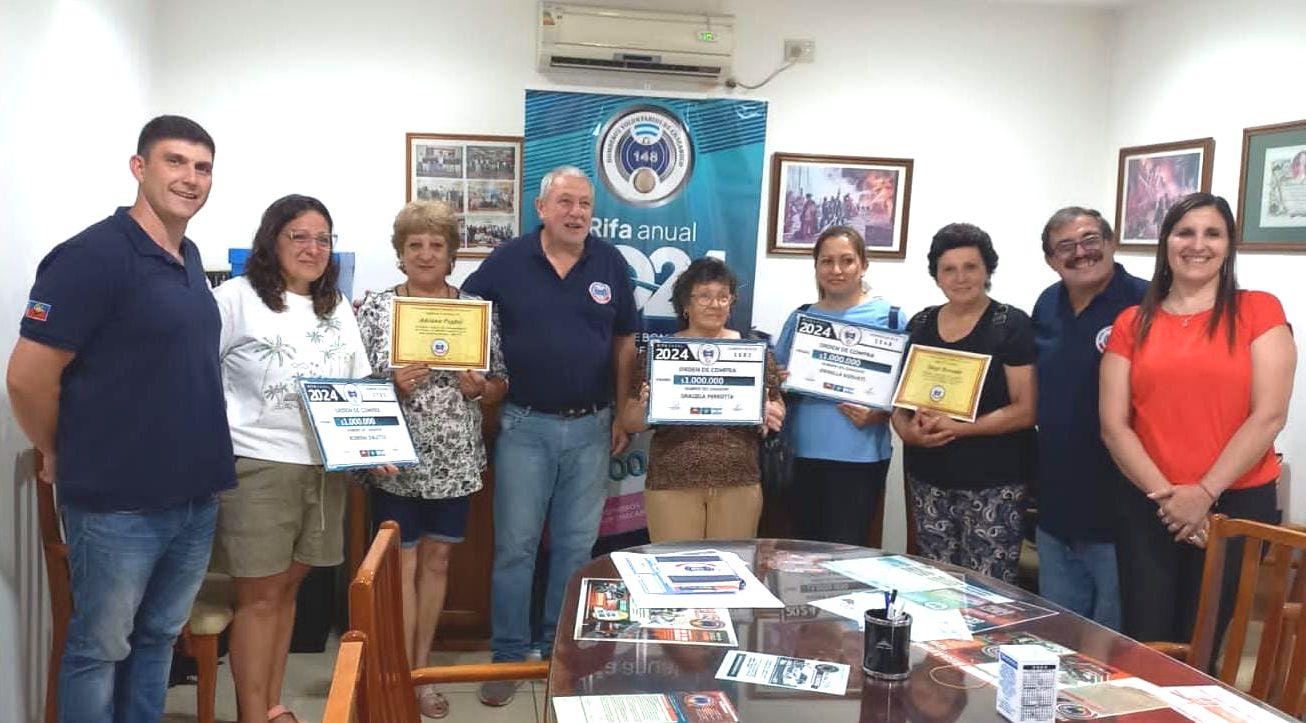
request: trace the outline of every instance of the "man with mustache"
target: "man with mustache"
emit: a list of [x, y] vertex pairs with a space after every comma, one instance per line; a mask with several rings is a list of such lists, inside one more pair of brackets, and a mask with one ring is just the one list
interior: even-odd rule
[[1098, 366], [1114, 320], [1122, 310], [1141, 302], [1148, 282], [1129, 274], [1114, 259], [1117, 241], [1108, 222], [1096, 210], [1072, 206], [1055, 211], [1041, 232], [1045, 261], [1062, 279], [1042, 292], [1032, 312], [1037, 352], [1038, 399], [1037, 416], [1038, 432], [1037, 495], [1039, 518], [1036, 536], [1039, 558], [1039, 593], [1074, 612], [1117, 630], [1122, 625], [1115, 543], [1115, 505], [1126, 481], [1113, 463], [1101, 439], [1098, 406]]
[[55, 247], [40, 263], [8, 369], [8, 388], [16, 420], [43, 457], [40, 482], [57, 484], [69, 556], [73, 610], [61, 659], [57, 703], [61, 721], [158, 721], [162, 715], [174, 641], [187, 619], [208, 565], [217, 511], [216, 493], [235, 486], [234, 458], [225, 411], [218, 355], [221, 322], [196, 245], [184, 235], [189, 220], [205, 205], [212, 183], [214, 144], [207, 131], [186, 117], [161, 116], [144, 125], [129, 165], [139, 187], [135, 202]]

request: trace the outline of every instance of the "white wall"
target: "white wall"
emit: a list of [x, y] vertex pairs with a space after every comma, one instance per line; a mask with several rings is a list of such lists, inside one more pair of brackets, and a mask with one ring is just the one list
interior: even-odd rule
[[[1306, 96], [1302, 92], [1302, 71], [1306, 66], [1306, 3], [1296, 0], [1161, 0], [1129, 6], [1120, 13], [1114, 32], [1118, 49], [1113, 58], [1106, 155], [1122, 147], [1206, 137], [1216, 139], [1212, 191], [1227, 198], [1236, 209], [1241, 160], [1242, 130], [1249, 127], [1306, 119]], [[1239, 283], [1245, 288], [1268, 290], [1278, 296], [1299, 333], [1306, 327], [1306, 287], [1300, 281], [1306, 270], [1306, 254], [1242, 253], [1238, 259]], [[1306, 423], [1306, 358], [1300, 358], [1288, 424], [1276, 444], [1299, 479], [1306, 474], [1306, 439], [1300, 431]], [[1281, 486], [1288, 520], [1306, 523], [1306, 490], [1299, 484]], [[1124, 260], [1134, 273], [1149, 279], [1153, 265], [1150, 255], [1138, 254]], [[1103, 206], [1114, 205], [1115, 176], [1096, 193]]]
[[[125, 162], [142, 121], [160, 111], [189, 114], [213, 132], [218, 146], [213, 194], [189, 229], [213, 269], [225, 266], [226, 248], [247, 246], [262, 210], [279, 195], [296, 191], [320, 196], [333, 211], [343, 250], [359, 253], [357, 290], [397, 281], [387, 241], [390, 222], [404, 201], [404, 132], [521, 134], [525, 88], [569, 88], [534, 71], [534, 0], [382, 0], [362, 5], [344, 0], [192, 0], [0, 0], [3, 104], [0, 108], [0, 220], [7, 262], [0, 271], [0, 347], [10, 348], [37, 260], [54, 244], [133, 197]], [[1055, 280], [1037, 251], [1040, 228], [1053, 209], [1074, 202], [1113, 213], [1116, 150], [1121, 146], [1214, 135], [1217, 142], [1215, 191], [1235, 195], [1242, 127], [1306, 117], [1296, 78], [1306, 63], [1306, 48], [1294, 31], [1306, 26], [1306, 6], [1298, 0], [1160, 0], [1112, 6], [952, 0], [665, 0], [617, 0], [614, 4], [736, 14], [739, 78], [753, 83], [778, 66], [783, 38], [815, 39], [817, 62], [797, 66], [748, 96], [771, 101], [767, 150], [915, 158], [916, 162], [907, 260], [874, 263], [869, 277], [876, 291], [910, 311], [942, 299], [924, 269], [929, 238], [939, 226], [958, 219], [977, 223], [992, 234], [1002, 259], [994, 283], [994, 297], [1028, 309], [1040, 289]], [[808, 260], [765, 256], [764, 228], [758, 238], [756, 325], [774, 332], [790, 309], [813, 298]], [[19, 505], [0, 505], [0, 530], [13, 528], [20, 544], [0, 546], [0, 632], [16, 594], [20, 616], [33, 615], [31, 558], [23, 558], [28, 530]], [[1246, 255], [1239, 261], [1243, 284], [1278, 292], [1294, 318], [1306, 309], [1306, 293], [1296, 281], [1306, 257]], [[0, 412], [0, 459], [11, 459], [25, 444], [5, 406]], [[901, 494], [891, 494], [886, 542], [896, 548], [903, 539]], [[634, 87], [600, 83], [619, 92], [683, 92], [686, 87], [648, 82]], [[1130, 269], [1145, 276], [1150, 261], [1131, 256]], [[1285, 437], [1282, 447], [1294, 459], [1306, 450]], [[0, 720], [14, 699], [0, 686]], [[0, 640], [0, 656], [6, 659], [20, 641]], [[1306, 520], [1306, 497], [1293, 510]], [[456, 281], [474, 265], [460, 261]], [[26, 616], [16, 629], [34, 629]]]
[[[17, 337], [18, 322], [39, 261], [52, 246], [134, 199], [135, 188], [127, 166], [143, 118], [148, 117], [147, 92], [153, 72], [146, 46], [151, 27], [149, 0], [10, 0], [0, 4], [0, 169], [0, 229], [5, 261], [0, 267], [0, 343], [5, 359]], [[14, 470], [13, 483], [5, 482], [0, 514], [0, 626], [0, 706], [0, 721], [22, 721], [39, 715], [48, 644], [48, 611], [30, 478], [16, 461], [19, 451], [29, 446], [10, 413], [7, 391], [0, 391], [0, 470]]]

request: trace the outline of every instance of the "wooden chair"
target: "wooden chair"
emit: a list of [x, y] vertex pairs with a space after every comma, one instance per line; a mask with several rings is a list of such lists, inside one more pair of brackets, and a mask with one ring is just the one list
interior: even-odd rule
[[[197, 719], [199, 723], [214, 723], [215, 709], [218, 656], [218, 638], [233, 618], [233, 596], [229, 576], [208, 573], [192, 608], [191, 615], [178, 640], [178, 649], [197, 660]], [[70, 580], [69, 551], [64, 541], [61, 521], [57, 511], [54, 486], [38, 481], [36, 485], [38, 505], [38, 525], [41, 535], [51, 602], [52, 634], [45, 700], [45, 722], [53, 723], [57, 720], [57, 687], [61, 658], [73, 609]], [[36, 468], [41, 469], [41, 454], [36, 454]]]
[[550, 664], [543, 661], [477, 664], [410, 669], [403, 634], [401, 573], [399, 554], [399, 526], [391, 520], [382, 524], [349, 589], [350, 627], [366, 635], [364, 658], [363, 720], [369, 723], [419, 723], [420, 719], [415, 697], [415, 688], [420, 685], [511, 680], [547, 679]]
[[[1299, 569], [1306, 556], [1306, 533], [1253, 521], [1233, 519], [1217, 514], [1211, 518], [1196, 622], [1191, 643], [1151, 642], [1147, 645], [1179, 659], [1200, 670], [1208, 670], [1218, 644], [1216, 627], [1225, 559], [1230, 540], [1240, 539], [1244, 542], [1234, 609], [1226, 633], [1222, 657], [1217, 672], [1222, 681], [1232, 686], [1237, 679], [1248, 630], [1259, 589], [1263, 595], [1264, 619], [1249, 694], [1297, 718], [1302, 715], [1304, 685], [1306, 681], [1306, 616], [1300, 614], [1306, 579]], [[1262, 582], [1262, 569], [1267, 573]]]
[[[63, 539], [61, 526], [54, 498], [54, 490], [52, 485], [37, 481], [35, 485], [38, 499], [38, 526], [41, 534], [51, 606], [52, 634], [47, 673], [44, 722], [57, 723], [57, 688], [62, 652], [65, 646], [68, 625], [73, 607], [70, 582], [71, 576], [68, 557], [69, 553]], [[42, 461], [38, 451], [35, 469], [41, 469]]]
[[364, 651], [367, 637], [358, 631], [350, 630], [342, 637], [336, 661], [331, 685], [327, 698], [322, 723], [359, 723], [363, 720], [360, 716], [360, 688], [363, 681]]

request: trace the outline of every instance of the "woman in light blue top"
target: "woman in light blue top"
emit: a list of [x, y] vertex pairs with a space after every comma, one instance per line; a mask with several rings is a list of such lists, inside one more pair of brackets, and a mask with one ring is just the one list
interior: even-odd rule
[[[860, 545], [870, 545], [870, 532], [886, 477], [891, 455], [891, 441], [888, 424], [889, 413], [858, 405], [803, 396], [791, 398], [786, 433], [791, 435], [795, 458], [793, 472], [793, 519], [797, 538]], [[796, 309], [788, 318], [777, 342], [777, 362], [787, 366], [798, 313], [902, 331], [906, 321], [898, 308], [866, 292], [863, 282], [869, 264], [863, 236], [850, 226], [831, 226], [818, 236], [813, 249], [819, 301]]]

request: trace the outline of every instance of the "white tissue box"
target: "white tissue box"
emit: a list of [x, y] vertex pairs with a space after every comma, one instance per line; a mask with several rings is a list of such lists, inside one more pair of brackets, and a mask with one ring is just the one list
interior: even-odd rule
[[1045, 648], [1035, 645], [999, 645], [999, 666], [996, 709], [1000, 714], [1014, 723], [1051, 723], [1055, 720], [1056, 686], [1059, 663], [1058, 656]]

